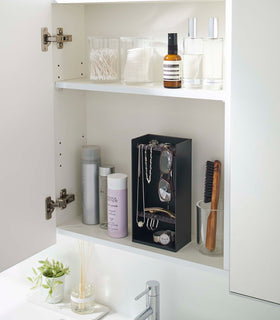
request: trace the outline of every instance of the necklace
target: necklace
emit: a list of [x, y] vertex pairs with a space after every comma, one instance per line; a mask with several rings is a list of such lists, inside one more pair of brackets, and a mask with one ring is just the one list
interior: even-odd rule
[[[138, 146], [138, 168], [137, 187], [137, 200], [136, 217], [136, 221], [139, 228], [142, 228], [145, 224], [146, 220], [145, 213], [145, 195], [144, 184], [143, 157], [143, 151], [144, 145], [142, 144]], [[140, 193], [139, 187], [141, 174], [142, 172], [142, 189], [143, 209], [143, 221], [139, 221], [139, 215], [138, 217], [139, 209], [139, 191]]]
[[[147, 183], [150, 184], [152, 176], [152, 149], [153, 147], [150, 143], [149, 145], [145, 147], [145, 174]], [[149, 166], [150, 164], [149, 171], [149, 176], [148, 173], [148, 167], [147, 150], [149, 146], [150, 148], [150, 157]]]
[[[147, 183], [150, 184], [152, 177], [152, 163], [153, 147], [158, 144], [158, 141], [156, 140], [151, 140], [148, 145], [145, 146], [145, 174]], [[149, 166], [149, 176], [148, 173], [148, 162], [147, 149], [150, 148]]]

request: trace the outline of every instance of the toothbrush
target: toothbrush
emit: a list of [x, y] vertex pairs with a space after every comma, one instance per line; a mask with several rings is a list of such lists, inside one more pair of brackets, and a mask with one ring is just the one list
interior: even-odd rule
[[217, 160], [214, 162], [207, 161], [206, 168], [206, 176], [205, 185], [204, 202], [206, 203], [211, 201], [211, 210], [207, 222], [206, 243], [205, 245], [208, 250], [212, 251], [215, 249], [216, 237], [217, 214], [217, 210], [219, 199], [220, 182], [221, 168], [221, 162]]

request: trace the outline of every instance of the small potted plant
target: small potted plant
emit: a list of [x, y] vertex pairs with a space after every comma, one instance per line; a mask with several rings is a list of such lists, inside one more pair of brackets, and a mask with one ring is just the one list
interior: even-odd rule
[[31, 289], [39, 287], [46, 289], [48, 293], [46, 299], [47, 303], [57, 303], [63, 300], [64, 294], [64, 285], [65, 275], [69, 275], [69, 267], [65, 267], [61, 262], [53, 260], [51, 263], [48, 259], [39, 261], [39, 263], [42, 265], [36, 269], [32, 268], [34, 275], [35, 276], [26, 278], [34, 284], [34, 285]]

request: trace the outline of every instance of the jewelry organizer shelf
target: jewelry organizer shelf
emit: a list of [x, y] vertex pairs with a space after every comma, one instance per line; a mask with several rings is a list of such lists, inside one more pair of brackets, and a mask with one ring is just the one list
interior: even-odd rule
[[165, 262], [174, 263], [181, 266], [200, 268], [212, 272], [227, 273], [223, 269], [223, 257], [210, 257], [203, 255], [199, 252], [196, 244], [192, 242], [187, 245], [175, 253], [175, 252], [168, 251], [132, 242], [131, 230], [129, 233], [129, 237], [118, 239], [110, 238], [106, 230], [101, 229], [99, 225], [86, 225], [81, 222], [81, 218], [75, 216], [67, 225], [59, 226], [57, 228], [57, 233], [92, 242], [98, 244], [149, 257], [157, 259]]
[[183, 88], [179, 89], [167, 89], [163, 87], [159, 84], [148, 86], [127, 86], [120, 83], [108, 83], [104, 84], [96, 83], [86, 79], [73, 79], [75, 80], [57, 81], [55, 84], [56, 88], [64, 89], [79, 90], [87, 91], [106, 92], [117, 93], [134, 94], [156, 96], [173, 97], [177, 98], [194, 99], [210, 100], [221, 101], [225, 101], [225, 95], [224, 91], [214, 91], [198, 89], [196, 90], [192, 90]]

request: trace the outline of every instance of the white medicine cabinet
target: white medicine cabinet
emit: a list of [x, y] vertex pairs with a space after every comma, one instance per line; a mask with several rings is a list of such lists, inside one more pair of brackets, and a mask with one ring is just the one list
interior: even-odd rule
[[[276, 13], [280, 9], [277, 1], [259, 1], [257, 8], [253, 0], [199, 1], [89, 1], [45, 0], [39, 1], [32, 0], [28, 7], [16, 0], [18, 7], [1, 3], [3, 42], [4, 77], [1, 134], [3, 152], [1, 186], [3, 199], [1, 233], [1, 271], [54, 243], [56, 230], [67, 235], [159, 259], [220, 272], [230, 271], [230, 290], [239, 293], [278, 303], [280, 299], [275, 280], [280, 265], [276, 245], [278, 238], [277, 226], [280, 219], [273, 200], [277, 198], [277, 177], [279, 170], [275, 162], [279, 155], [276, 147], [279, 140], [277, 121], [279, 114], [276, 104], [279, 98], [275, 68], [269, 65], [276, 60], [277, 47], [272, 36], [276, 29]], [[99, 226], [86, 226], [81, 223], [80, 151], [83, 144], [100, 145], [102, 162], [114, 164], [117, 171], [131, 175], [130, 139], [147, 133], [158, 134], [189, 138], [193, 140], [192, 169], [192, 218], [193, 242], [176, 253], [168, 252], [133, 243], [130, 237], [112, 241]], [[219, 17], [219, 35], [225, 39], [224, 91], [189, 90], [183, 89], [169, 90], [157, 85], [151, 87], [127, 86], [120, 84], [97, 84], [89, 81], [87, 36], [142, 36], [165, 40], [168, 32], [178, 32], [180, 44], [187, 33], [187, 20], [188, 16], [196, 16], [198, 21], [198, 37], [207, 37], [208, 17]], [[224, 257], [205, 257], [198, 252], [196, 244], [196, 216], [195, 203], [203, 198], [205, 167], [206, 160], [221, 160], [223, 169], [221, 195], [224, 211]], [[45, 53], [40, 51], [40, 27], [47, 27], [53, 35], [58, 27], [63, 27], [63, 33], [72, 35], [72, 42], [65, 43], [63, 49], [58, 49], [53, 43]], [[45, 197], [57, 198], [64, 187], [77, 198], [64, 211], [57, 209], [51, 220], [45, 220]], [[267, 66], [267, 49], [271, 54], [271, 60]], [[259, 43], [260, 38], [266, 43], [265, 50]], [[258, 23], [265, 19], [265, 28]], [[249, 11], [254, 7], [254, 15]]]
[[[56, 155], [58, 163], [72, 157], [71, 173], [79, 177], [80, 163], [79, 155], [81, 144], [80, 136], [85, 135], [84, 143], [100, 145], [102, 162], [115, 164], [117, 171], [127, 173], [131, 178], [131, 139], [149, 133], [193, 139], [192, 210], [192, 218], [193, 242], [175, 254], [158, 249], [132, 243], [131, 236], [125, 239], [114, 240], [109, 238], [106, 231], [102, 230], [97, 226], [88, 226], [81, 224], [81, 217], [76, 214], [81, 211], [79, 201], [69, 207], [70, 215], [63, 212], [57, 214], [59, 232], [92, 239], [96, 242], [151, 256], [156, 256], [163, 260], [214, 268], [220, 271], [224, 270], [224, 258], [203, 256], [198, 250], [196, 243], [196, 202], [203, 198], [206, 160], [220, 159], [224, 167], [225, 121], [225, 91], [189, 90], [183, 88], [175, 90], [163, 88], [162, 81], [151, 86], [124, 85], [120, 83], [95, 83], [89, 80], [88, 53], [87, 36], [120, 37], [151, 37], [163, 45], [163, 57], [167, 52], [167, 32], [178, 32], [179, 48], [182, 54], [183, 37], [187, 36], [188, 17], [192, 15], [197, 17], [198, 37], [208, 37], [208, 17], [217, 16], [219, 20], [220, 37], [225, 37], [225, 3], [221, 1], [217, 2], [170, 2], [102, 3], [80, 4], [54, 4], [52, 8], [53, 30], [59, 25], [63, 26], [65, 34], [72, 34], [73, 43], [65, 43], [63, 50], [53, 49], [54, 78], [56, 89], [56, 94], [60, 101], [55, 111], [62, 124], [57, 125], [57, 136], [63, 140], [61, 145], [57, 143]], [[62, 181], [58, 189], [62, 188], [70, 163], [61, 163], [62, 167], [57, 167], [56, 178]], [[71, 136], [60, 131], [74, 119], [80, 118], [84, 113], [84, 124], [81, 120], [71, 127], [72, 135], [76, 135], [76, 146]], [[72, 154], [59, 156], [63, 144], [66, 151], [72, 148]], [[76, 194], [80, 193], [79, 180], [72, 183]], [[156, 78], [160, 79], [163, 70], [159, 70]], [[224, 196], [224, 186], [220, 192], [222, 201]], [[70, 109], [73, 114], [65, 119], [65, 111], [69, 116]], [[159, 64], [162, 68], [162, 59]], [[131, 205], [129, 196], [129, 209]]]

